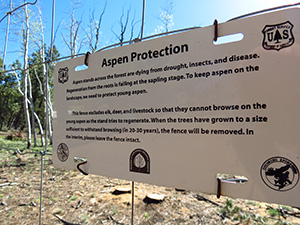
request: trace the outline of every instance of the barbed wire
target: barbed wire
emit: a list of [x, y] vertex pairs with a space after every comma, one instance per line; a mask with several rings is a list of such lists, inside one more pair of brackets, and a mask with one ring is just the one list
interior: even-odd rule
[[40, 154], [49, 155], [53, 155], [49, 153], [44, 153], [41, 151], [25, 151], [25, 149], [21, 149], [21, 150], [17, 148], [15, 148], [17, 149], [8, 147], [0, 146], [0, 149], [3, 149], [12, 151], [16, 152], [21, 155], [30, 154]]
[[9, 15], [10, 15], [17, 10], [27, 5], [35, 5], [37, 2], [37, 0], [33, 1], [35, 2], [27, 2], [23, 4], [8, 12], [7, 12], [5, 16], [1, 18], [0, 23]]
[[37, 66], [39, 66], [45, 64], [56, 62], [61, 60], [70, 58], [77, 57], [85, 55], [85, 53], [78, 53], [80, 54], [66, 56], [58, 58], [55, 60], [48, 60], [38, 63], [33, 64], [24, 69], [20, 68], [16, 68], [8, 70], [2, 71], [0, 73], [7, 73], [15, 71], [26, 71], [31, 69]]

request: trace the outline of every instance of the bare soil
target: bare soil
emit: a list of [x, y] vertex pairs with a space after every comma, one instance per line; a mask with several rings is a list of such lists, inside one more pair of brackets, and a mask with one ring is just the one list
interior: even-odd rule
[[[246, 200], [222, 197], [218, 199], [215, 195], [207, 195], [202, 193], [157, 186], [135, 182], [134, 195], [134, 224], [156, 224], [171, 225], [180, 224], [184, 225], [205, 224], [300, 224], [300, 209], [291, 207]], [[124, 180], [93, 175], [84, 175], [77, 171], [67, 171], [54, 168], [51, 160], [51, 156], [45, 155], [43, 167], [42, 210], [41, 218], [42, 224], [57, 225], [66, 224], [70, 225], [89, 224], [132, 224], [132, 203], [131, 182]], [[19, 224], [26, 225], [39, 224], [40, 210], [41, 163], [41, 157], [40, 153], [21, 155], [1, 148], [6, 143], [0, 142], [0, 149], [0, 224]], [[150, 194], [158, 194], [164, 200], [156, 200], [146, 197]], [[124, 193], [116, 190], [123, 187]]]

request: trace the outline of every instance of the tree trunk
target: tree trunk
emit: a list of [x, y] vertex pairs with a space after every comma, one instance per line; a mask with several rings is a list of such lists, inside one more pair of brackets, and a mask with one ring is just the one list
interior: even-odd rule
[[27, 98], [28, 90], [28, 81], [29, 71], [27, 70], [28, 64], [28, 54], [29, 34], [29, 20], [27, 8], [27, 5], [25, 5], [25, 20], [24, 41], [24, 85], [24, 106], [25, 116], [27, 127], [27, 148], [29, 149], [31, 146], [31, 127], [29, 110], [28, 103], [28, 96]]
[[78, 21], [75, 17], [75, 11], [79, 6], [80, 8], [80, 3], [75, 1], [75, 2], [72, 3], [72, 10], [70, 14], [71, 18], [71, 20], [69, 24], [68, 31], [69, 34], [65, 36], [65, 35], [62, 34], [62, 36], [63, 40], [70, 51], [71, 58], [73, 58], [80, 50], [82, 46], [84, 40], [79, 38], [82, 22], [82, 18], [79, 20]]
[[29, 97], [31, 112], [31, 117], [32, 131], [33, 135], [34, 147], [38, 146], [37, 145], [37, 138], [35, 122], [34, 113], [35, 113], [34, 108], [34, 104], [32, 96], [32, 89], [31, 80], [30, 76], [28, 76], [29, 92]]
[[[38, 116], [34, 111], [33, 114], [38, 124], [40, 130], [41, 136], [41, 143], [43, 147], [44, 145], [44, 141], [43, 134], [44, 136], [43, 129], [42, 125]], [[23, 97], [24, 95], [24, 94], [21, 89], [20, 87], [20, 83], [18, 79], [18, 77], [15, 71], [13, 73], [16, 78], [17, 84], [17, 88], [19, 92], [20, 92]], [[30, 102], [27, 98], [27, 103], [30, 104]], [[20, 126], [18, 125], [18, 123], [16, 126], [15, 124], [15, 128]], [[19, 118], [18, 119], [19, 121]]]
[[[8, 38], [9, 32], [10, 18], [10, 14], [8, 14], [7, 22], [7, 26], [6, 35], [5, 44], [3, 56], [2, 69], [3, 70], [4, 70], [5, 62], [6, 55], [7, 45]], [[12, 0], [10, 0], [10, 11], [12, 11]]]
[[[43, 128], [41, 123], [37, 115], [35, 113], [36, 117], [35, 115], [38, 124], [39, 126], [41, 138], [41, 145], [44, 146], [44, 137]], [[38, 81], [40, 85], [40, 90], [43, 96], [42, 100], [39, 105], [38, 107], [41, 108], [41, 107], [44, 102], [44, 93], [42, 85], [40, 80], [39, 79], [38, 75], [35, 68], [34, 69], [34, 73], [35, 71], [36, 78]]]
[[10, 118], [8, 123], [7, 126], [7, 130], [11, 130], [11, 128], [12, 128], [14, 123], [16, 119], [16, 116], [11, 116], [11, 118]]
[[[46, 98], [46, 107], [48, 107], [48, 110], [46, 110], [46, 118], [48, 126], [48, 127], [45, 128], [47, 129], [50, 143], [51, 146], [53, 142], [52, 122], [52, 109], [51, 98], [50, 93], [49, 84], [46, 80], [46, 90], [45, 94], [47, 95]], [[48, 69], [49, 71], [49, 66], [47, 66], [47, 71]], [[46, 72], [49, 73], [48, 71]], [[48, 138], [47, 136], [46, 138]], [[51, 56], [51, 53], [50, 54]]]
[[37, 121], [39, 126], [41, 138], [41, 146], [44, 146], [44, 137], [43, 128], [41, 123], [37, 115], [35, 113], [36, 119]]

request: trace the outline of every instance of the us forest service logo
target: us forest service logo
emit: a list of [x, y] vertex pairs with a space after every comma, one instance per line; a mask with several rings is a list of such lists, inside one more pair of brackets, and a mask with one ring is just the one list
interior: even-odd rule
[[295, 187], [298, 183], [299, 179], [299, 171], [297, 167], [293, 162], [286, 158], [282, 157], [272, 157], [265, 161], [262, 165], [260, 171], [261, 177], [264, 183], [270, 188], [276, 191], [288, 191]]
[[64, 67], [66, 68], [60, 68], [58, 71], [58, 82], [63, 84], [67, 82], [69, 78], [68, 71], [69, 71], [68, 67]]
[[141, 149], [135, 149], [130, 155], [129, 166], [130, 168], [130, 172], [133, 172], [150, 174], [150, 158], [148, 154], [145, 150]]
[[292, 30], [294, 26], [291, 22], [287, 21], [286, 22], [278, 24], [272, 25], [266, 25], [262, 31], [262, 32], [264, 36], [262, 45], [264, 49], [269, 50], [276, 50], [278, 51], [283, 48], [289, 47], [289, 46], [293, 45], [294, 41], [294, 37], [292, 31]]
[[57, 155], [58, 159], [62, 162], [64, 162], [68, 159], [69, 155], [69, 151], [68, 146], [64, 143], [60, 143], [57, 148]]

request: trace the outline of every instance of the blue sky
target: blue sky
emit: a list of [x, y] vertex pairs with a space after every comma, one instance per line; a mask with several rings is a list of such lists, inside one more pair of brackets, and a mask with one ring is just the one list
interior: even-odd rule
[[[191, 0], [173, 0], [174, 5], [173, 12], [174, 23], [173, 30], [197, 26], [205, 27], [213, 24], [216, 18], [220, 23], [225, 22], [234, 17], [260, 10], [277, 6], [296, 3], [300, 0], [217, 0], [213, 1]], [[116, 38], [112, 30], [117, 34], [119, 28], [118, 21], [124, 9], [125, 13], [130, 7], [130, 21], [135, 17], [135, 37], [140, 32], [141, 24], [143, 0], [107, 0], [107, 7], [103, 18], [101, 42], [100, 47], [106, 46], [117, 42]], [[67, 33], [66, 25], [70, 22], [70, 14], [72, 10], [71, 4], [72, 0], [56, 0], [55, 13], [55, 29], [57, 32], [54, 45], [55, 44], [63, 57], [69, 54], [68, 50], [62, 39], [62, 35]], [[148, 36], [154, 33], [156, 28], [162, 23], [159, 20], [160, 10], [164, 8], [166, 4], [166, 0], [146, 0], [144, 36]], [[95, 9], [95, 16], [98, 17], [102, 10], [105, 4], [105, 0], [83, 0], [78, 8], [75, 12], [78, 20], [82, 19], [81, 39], [86, 39], [86, 35], [84, 30], [87, 30], [89, 22], [89, 16], [92, 10]], [[27, 6], [31, 11], [37, 14], [37, 6], [41, 8], [45, 31], [45, 43], [50, 47], [51, 16], [52, 14], [52, 0], [39, 0], [35, 6]], [[20, 30], [22, 25], [11, 25], [7, 50], [6, 63], [10, 63], [20, 57], [18, 52], [22, 44], [18, 41], [18, 37], [14, 35], [13, 30]], [[7, 21], [5, 18], [0, 24], [0, 56], [3, 57], [4, 45]], [[0, 9], [0, 19], [4, 16], [9, 8], [4, 6], [9, 4], [9, 0], [2, 0], [2, 5]], [[15, 7], [24, 2], [19, 0], [13, 0]], [[82, 47], [81, 52], [85, 52], [89, 50], [87, 44]], [[35, 49], [31, 48], [32, 52]]]

